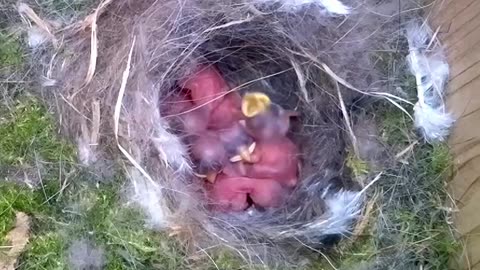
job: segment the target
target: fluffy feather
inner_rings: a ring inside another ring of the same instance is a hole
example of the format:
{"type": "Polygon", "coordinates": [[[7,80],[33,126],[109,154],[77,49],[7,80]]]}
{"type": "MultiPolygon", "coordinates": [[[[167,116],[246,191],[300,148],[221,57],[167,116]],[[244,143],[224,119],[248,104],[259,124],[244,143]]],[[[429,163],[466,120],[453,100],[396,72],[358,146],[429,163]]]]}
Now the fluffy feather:
{"type": "Polygon", "coordinates": [[[407,30],[407,37],[409,45],[410,53],[407,57],[410,69],[416,79],[418,100],[414,107],[415,125],[421,132],[424,137],[427,141],[442,141],[448,136],[450,128],[454,122],[453,117],[446,110],[443,100],[443,98],[449,74],[449,67],[439,46],[430,52],[427,47],[431,37],[431,31],[424,25],[411,24],[407,30]]]}
{"type": "Polygon", "coordinates": [[[168,221],[167,217],[171,214],[165,203],[164,195],[160,186],[146,179],[142,175],[139,171],[132,167],[129,172],[132,187],[128,189],[130,194],[128,194],[129,200],[139,207],[148,216],[147,224],[151,227],[160,229],[168,226],[168,221]]]}

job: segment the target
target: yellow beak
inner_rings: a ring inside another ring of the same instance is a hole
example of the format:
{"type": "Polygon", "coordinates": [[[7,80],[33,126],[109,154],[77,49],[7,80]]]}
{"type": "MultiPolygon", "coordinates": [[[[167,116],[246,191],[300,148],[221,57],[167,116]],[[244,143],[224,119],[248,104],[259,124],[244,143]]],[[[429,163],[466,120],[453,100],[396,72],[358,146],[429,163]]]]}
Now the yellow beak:
{"type": "Polygon", "coordinates": [[[265,111],[270,107],[271,101],[269,97],[266,94],[258,92],[251,92],[245,94],[242,100],[242,113],[247,117],[253,117],[265,111]]]}

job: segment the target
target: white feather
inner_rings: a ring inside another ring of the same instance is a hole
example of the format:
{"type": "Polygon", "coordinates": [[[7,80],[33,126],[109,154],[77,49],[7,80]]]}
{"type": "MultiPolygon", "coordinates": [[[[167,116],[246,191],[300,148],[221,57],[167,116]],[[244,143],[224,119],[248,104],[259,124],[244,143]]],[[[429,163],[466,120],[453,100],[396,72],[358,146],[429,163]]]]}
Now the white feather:
{"type": "Polygon", "coordinates": [[[32,26],[28,31],[28,44],[30,48],[34,48],[39,46],[49,40],[49,37],[47,32],[46,32],[42,29],[36,26],[32,26]]]}
{"type": "Polygon", "coordinates": [[[97,160],[96,155],[88,141],[82,138],[78,138],[77,141],[77,150],[78,158],[81,164],[87,166],[92,164],[97,160]]]}
{"type": "Polygon", "coordinates": [[[360,214],[362,203],[362,198],[359,192],[345,191],[340,191],[327,198],[325,202],[328,210],[327,214],[328,218],[326,222],[309,224],[309,229],[315,230],[316,229],[321,229],[322,234],[326,235],[333,234],[345,234],[349,231],[353,222],[360,214]]]}
{"type": "Polygon", "coordinates": [[[297,237],[309,235],[311,238],[316,237],[321,237],[327,235],[338,234],[345,235],[349,232],[354,221],[360,216],[363,199],[362,192],[344,191],[339,191],[328,196],[325,200],[327,212],[319,219],[304,225],[299,229],[289,229],[281,232],[279,236],[282,237],[297,237]]]}
{"type": "Polygon", "coordinates": [[[144,213],[147,217],[147,224],[151,227],[160,229],[168,226],[168,220],[167,218],[171,213],[165,201],[163,191],[161,187],[157,185],[155,185],[144,177],[136,168],[132,167],[129,171],[129,175],[132,187],[128,189],[130,193],[129,196],[130,201],[137,205],[144,213]]]}
{"type": "Polygon", "coordinates": [[[425,139],[430,142],[435,141],[441,141],[445,140],[449,133],[450,128],[454,122],[452,115],[446,111],[443,98],[449,74],[449,67],[440,48],[430,51],[427,50],[428,42],[431,37],[431,31],[426,26],[412,25],[407,30],[407,37],[409,45],[410,53],[407,57],[410,69],[416,79],[418,100],[414,107],[415,127],[421,131],[425,139]]]}
{"type": "Polygon", "coordinates": [[[282,8],[285,10],[295,11],[296,9],[300,8],[305,5],[310,4],[315,4],[321,7],[326,13],[336,15],[346,15],[350,13],[351,9],[347,6],[343,4],[340,0],[256,0],[257,2],[264,3],[278,2],[282,3],[282,8]]]}

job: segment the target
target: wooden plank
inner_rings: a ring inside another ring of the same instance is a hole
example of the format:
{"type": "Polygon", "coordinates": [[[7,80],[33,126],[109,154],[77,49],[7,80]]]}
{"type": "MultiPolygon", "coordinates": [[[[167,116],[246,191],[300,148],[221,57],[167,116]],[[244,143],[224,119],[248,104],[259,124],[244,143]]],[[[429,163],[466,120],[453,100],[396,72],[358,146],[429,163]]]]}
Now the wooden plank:
{"type": "Polygon", "coordinates": [[[475,157],[472,153],[472,151],[478,151],[478,154],[480,154],[480,125],[476,124],[480,122],[480,110],[465,117],[458,119],[456,123],[453,131],[449,139],[449,145],[450,145],[452,154],[455,155],[455,165],[459,168],[465,164],[469,160],[475,157]]]}
{"type": "Polygon", "coordinates": [[[480,96],[478,93],[477,89],[480,89],[480,78],[477,78],[468,83],[461,88],[453,92],[449,93],[447,97],[447,106],[457,119],[471,114],[480,109],[480,96]]]}
{"type": "Polygon", "coordinates": [[[474,20],[480,12],[480,1],[475,1],[471,4],[466,8],[465,8],[457,15],[451,20],[451,22],[450,26],[448,30],[449,33],[454,33],[458,31],[462,28],[468,23],[474,20]]]}
{"type": "Polygon", "coordinates": [[[447,45],[447,51],[446,49],[447,56],[450,61],[450,63],[454,63],[459,59],[464,56],[468,54],[469,51],[480,43],[480,28],[478,28],[473,31],[469,33],[466,37],[459,42],[457,42],[454,44],[449,44],[449,41],[445,42],[446,47],[447,45]]]}
{"type": "Polygon", "coordinates": [[[480,156],[480,144],[478,141],[472,146],[470,148],[468,144],[464,146],[462,151],[456,151],[452,154],[456,155],[455,158],[455,164],[457,167],[458,171],[462,170],[464,168],[463,167],[467,166],[469,162],[473,162],[473,160],[480,156]]]}
{"type": "Polygon", "coordinates": [[[455,62],[450,61],[451,68],[450,70],[450,74],[451,78],[454,78],[463,72],[477,63],[480,62],[480,43],[474,46],[469,53],[466,54],[455,62]]]}
{"type": "Polygon", "coordinates": [[[464,260],[468,260],[469,265],[475,268],[472,269],[480,269],[475,267],[479,266],[480,262],[480,226],[477,226],[473,231],[468,234],[463,236],[462,239],[463,240],[466,247],[466,257],[464,260]]]}
{"type": "Polygon", "coordinates": [[[478,62],[461,73],[457,76],[451,79],[448,86],[449,88],[450,93],[454,92],[459,89],[460,89],[480,76],[480,62],[478,62]]]}
{"type": "Polygon", "coordinates": [[[466,205],[465,203],[458,212],[454,214],[454,218],[457,231],[462,235],[465,235],[473,231],[480,224],[480,220],[479,207],[478,203],[480,200],[480,193],[476,193],[472,195],[470,200],[466,205]]]}
{"type": "Polygon", "coordinates": [[[455,226],[465,243],[465,254],[459,261],[462,267],[453,267],[457,269],[480,270],[480,136],[480,0],[449,0],[434,4],[433,13],[430,19],[433,23],[432,28],[440,27],[439,37],[446,48],[446,52],[450,66],[450,81],[448,87],[447,106],[458,119],[449,140],[456,170],[454,176],[448,183],[448,188],[453,199],[457,202],[458,212],[454,214],[455,226]]]}
{"type": "Polygon", "coordinates": [[[474,185],[480,184],[480,166],[477,165],[480,164],[480,155],[468,161],[464,162],[461,169],[456,171],[454,176],[448,184],[448,189],[450,194],[454,200],[459,201],[469,192],[469,188],[474,185]]]}
{"type": "MultiPolygon", "coordinates": [[[[450,56],[451,54],[453,60],[458,56],[464,53],[471,48],[471,45],[475,44],[480,40],[480,36],[478,33],[478,28],[470,32],[462,38],[458,40],[445,40],[449,50],[450,56]]],[[[480,13],[480,1],[476,1],[461,11],[451,22],[449,32],[453,33],[460,29],[463,25],[472,20],[480,13]]]]}
{"type": "Polygon", "coordinates": [[[462,11],[467,8],[475,2],[475,0],[436,0],[432,8],[432,14],[434,14],[431,19],[432,23],[435,25],[440,26],[441,24],[450,22],[456,15],[462,11]]]}
{"type": "MultiPolygon", "coordinates": [[[[470,204],[477,204],[478,206],[478,202],[474,201],[474,199],[479,199],[478,194],[480,194],[480,180],[480,176],[477,176],[472,182],[472,183],[468,188],[464,194],[458,199],[457,206],[460,210],[464,208],[466,206],[470,204]]],[[[480,220],[478,224],[475,225],[480,225],[480,220]]]]}
{"type": "MultiPolygon", "coordinates": [[[[450,46],[454,45],[458,42],[460,42],[472,32],[480,26],[480,16],[477,15],[480,14],[480,6],[477,11],[478,14],[464,23],[461,27],[456,28],[456,23],[459,23],[459,20],[455,20],[451,23],[451,27],[449,28],[447,33],[442,34],[440,37],[442,42],[450,44],[450,46]]],[[[441,29],[441,31],[443,30],[445,29],[441,29]]],[[[467,17],[462,17],[465,18],[467,17]]],[[[455,64],[457,63],[452,63],[455,64]]]]}

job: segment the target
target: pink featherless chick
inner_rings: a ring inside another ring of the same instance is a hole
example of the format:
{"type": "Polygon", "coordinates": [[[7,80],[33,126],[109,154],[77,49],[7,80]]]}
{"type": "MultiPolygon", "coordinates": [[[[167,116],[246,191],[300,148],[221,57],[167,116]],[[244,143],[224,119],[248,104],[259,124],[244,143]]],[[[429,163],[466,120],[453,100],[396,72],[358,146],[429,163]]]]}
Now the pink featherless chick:
{"type": "Polygon", "coordinates": [[[227,212],[236,212],[246,210],[249,206],[248,197],[250,197],[255,205],[265,208],[270,208],[279,207],[284,200],[287,193],[283,187],[275,181],[270,179],[258,179],[242,177],[234,177],[223,174],[221,174],[213,185],[210,186],[210,191],[209,195],[215,210],[227,212]]]}
{"type": "Polygon", "coordinates": [[[207,109],[203,107],[196,108],[190,97],[189,93],[184,89],[180,89],[180,91],[175,95],[168,98],[165,103],[168,106],[161,112],[166,114],[167,117],[174,117],[180,121],[180,126],[183,131],[188,135],[198,134],[206,130],[207,128],[210,117],[207,109]]]}
{"type": "MultiPolygon", "coordinates": [[[[214,183],[217,174],[223,170],[228,171],[232,165],[231,161],[240,161],[251,162],[251,153],[253,152],[255,145],[251,137],[244,131],[243,126],[237,123],[238,124],[232,126],[232,127],[220,130],[205,130],[199,135],[193,137],[191,144],[191,153],[198,168],[197,172],[199,173],[201,177],[205,177],[209,182],[214,183]]],[[[238,166],[244,162],[239,162],[238,166]]]]}
{"type": "Polygon", "coordinates": [[[193,160],[196,165],[197,175],[202,178],[206,178],[209,182],[214,183],[218,174],[228,162],[227,152],[225,150],[223,144],[219,143],[220,140],[217,133],[210,131],[204,131],[201,135],[193,136],[190,148],[190,152],[192,156],[193,160]]]}
{"type": "Polygon", "coordinates": [[[231,92],[226,94],[221,102],[211,111],[208,127],[214,129],[220,129],[229,128],[233,125],[245,118],[241,110],[241,105],[242,99],[240,95],[236,92],[231,92]]]}
{"type": "Polygon", "coordinates": [[[255,163],[249,164],[244,164],[244,172],[245,176],[255,178],[269,178],[274,179],[279,183],[286,187],[291,188],[295,186],[298,182],[299,152],[297,146],[289,139],[285,137],[272,141],[262,141],[258,142],[251,156],[255,163]]]}
{"type": "Polygon", "coordinates": [[[209,113],[221,103],[222,103],[223,99],[229,88],[226,82],[217,69],[212,66],[200,66],[195,73],[179,84],[181,88],[189,90],[192,102],[194,103],[195,107],[205,107],[209,113]]]}
{"type": "Polygon", "coordinates": [[[259,93],[249,93],[244,96],[242,106],[242,110],[248,118],[244,121],[247,132],[256,140],[256,146],[251,155],[251,163],[247,164],[240,163],[229,166],[225,172],[230,175],[242,175],[248,177],[265,179],[263,178],[274,179],[284,186],[290,188],[295,186],[298,181],[299,155],[299,151],[297,147],[290,139],[286,137],[289,127],[289,118],[296,113],[283,110],[279,105],[270,104],[270,99],[265,94],[259,93]]]}

